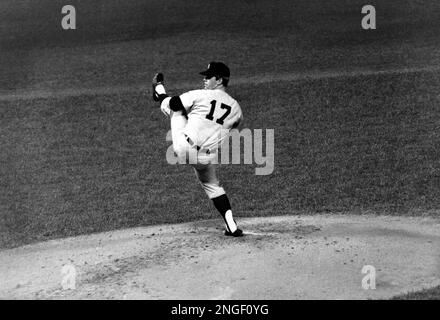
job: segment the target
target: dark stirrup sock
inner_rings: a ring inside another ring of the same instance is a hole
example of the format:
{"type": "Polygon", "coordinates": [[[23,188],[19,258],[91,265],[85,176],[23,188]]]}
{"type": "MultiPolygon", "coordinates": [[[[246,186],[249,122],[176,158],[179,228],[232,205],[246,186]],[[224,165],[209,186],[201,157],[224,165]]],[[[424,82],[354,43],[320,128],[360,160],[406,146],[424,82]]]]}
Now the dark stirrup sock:
{"type": "Polygon", "coordinates": [[[218,211],[219,211],[223,218],[225,222],[229,232],[234,232],[237,228],[236,222],[233,220],[231,206],[228,198],[226,194],[224,194],[220,196],[212,199],[214,205],[218,211]]]}

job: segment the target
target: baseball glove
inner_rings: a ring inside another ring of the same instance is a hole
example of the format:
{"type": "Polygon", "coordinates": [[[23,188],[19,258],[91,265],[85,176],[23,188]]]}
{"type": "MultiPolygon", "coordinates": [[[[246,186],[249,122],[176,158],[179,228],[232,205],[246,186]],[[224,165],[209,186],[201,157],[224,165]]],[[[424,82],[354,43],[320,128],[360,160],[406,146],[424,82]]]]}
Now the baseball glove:
{"type": "Polygon", "coordinates": [[[160,101],[164,99],[161,99],[161,94],[158,94],[156,91],[156,86],[160,84],[164,85],[163,84],[164,80],[164,75],[161,73],[156,73],[154,77],[153,78],[152,84],[153,92],[153,100],[156,101],[160,101]]]}

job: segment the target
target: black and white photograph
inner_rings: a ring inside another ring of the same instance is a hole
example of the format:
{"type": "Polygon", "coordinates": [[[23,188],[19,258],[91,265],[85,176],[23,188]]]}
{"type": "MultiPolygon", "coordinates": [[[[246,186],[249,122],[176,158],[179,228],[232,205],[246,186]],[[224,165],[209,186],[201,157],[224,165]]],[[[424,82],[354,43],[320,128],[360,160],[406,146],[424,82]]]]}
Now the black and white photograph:
{"type": "Polygon", "coordinates": [[[0,300],[120,300],[167,301],[164,319],[212,318],[239,315],[261,320],[275,312],[272,301],[325,300],[440,300],[440,1],[433,0],[0,0],[0,300]]]}

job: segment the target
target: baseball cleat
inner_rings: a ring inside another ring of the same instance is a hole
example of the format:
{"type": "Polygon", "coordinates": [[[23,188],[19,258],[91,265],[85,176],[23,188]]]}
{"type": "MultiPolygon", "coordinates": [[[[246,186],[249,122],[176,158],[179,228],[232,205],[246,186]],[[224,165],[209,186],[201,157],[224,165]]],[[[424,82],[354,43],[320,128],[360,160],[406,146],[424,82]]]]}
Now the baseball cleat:
{"type": "Polygon", "coordinates": [[[156,91],[156,87],[159,85],[163,85],[164,79],[164,77],[162,73],[156,73],[153,79],[152,84],[153,100],[156,101],[160,101],[159,95],[156,91]]]}
{"type": "Polygon", "coordinates": [[[237,230],[233,232],[233,233],[228,230],[225,230],[224,234],[226,235],[224,236],[228,236],[239,237],[243,236],[243,231],[240,229],[235,229],[237,230]]]}

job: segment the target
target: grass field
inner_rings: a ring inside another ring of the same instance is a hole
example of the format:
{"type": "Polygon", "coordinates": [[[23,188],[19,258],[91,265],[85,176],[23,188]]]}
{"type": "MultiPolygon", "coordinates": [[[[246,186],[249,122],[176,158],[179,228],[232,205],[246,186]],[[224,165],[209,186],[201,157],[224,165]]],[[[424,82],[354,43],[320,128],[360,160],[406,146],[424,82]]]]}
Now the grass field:
{"type": "Polygon", "coordinates": [[[393,298],[393,300],[440,300],[440,286],[438,286],[430,289],[420,290],[422,291],[413,292],[398,296],[393,298]]]}
{"type": "MultiPolygon", "coordinates": [[[[439,85],[434,75],[414,73],[403,76],[384,76],[377,82],[377,76],[264,84],[248,87],[231,88],[241,101],[250,101],[244,108],[246,118],[245,126],[251,128],[275,128],[275,171],[269,176],[254,176],[254,166],[222,166],[221,176],[239,216],[274,215],[305,212],[374,211],[381,213],[406,213],[434,211],[439,207],[439,183],[438,124],[439,111],[434,107],[439,103],[436,91],[439,85]],[[382,98],[364,101],[365,97],[377,96],[382,98]],[[281,93],[274,96],[265,94],[271,91],[281,93]]],[[[102,96],[84,96],[55,99],[38,99],[9,103],[2,113],[2,163],[2,181],[6,181],[4,197],[5,201],[2,239],[4,246],[62,236],[165,222],[176,222],[215,217],[215,212],[196,181],[191,169],[166,165],[165,153],[170,143],[164,140],[168,123],[161,113],[148,107],[147,97],[141,94],[119,94],[102,96]]]]}
{"type": "Polygon", "coordinates": [[[216,213],[199,186],[191,169],[166,165],[165,153],[170,143],[165,141],[168,123],[140,87],[149,88],[150,79],[156,70],[165,71],[172,94],[201,84],[197,74],[209,61],[218,59],[227,62],[232,69],[231,92],[241,103],[245,116],[244,128],[275,128],[275,170],[271,176],[254,176],[255,166],[222,166],[220,176],[238,216],[261,216],[323,212],[371,212],[395,214],[437,214],[440,206],[440,115],[439,104],[440,72],[440,38],[438,34],[440,5],[437,1],[382,1],[376,5],[379,29],[367,32],[360,28],[362,1],[184,1],[129,1],[70,1],[77,8],[78,31],[62,31],[60,27],[62,1],[23,1],[6,0],[0,6],[0,248],[7,248],[42,240],[121,228],[162,223],[172,223],[217,217],[216,213]],[[332,71],[334,76],[271,81],[278,74],[319,74],[332,71]],[[362,74],[363,70],[401,70],[407,68],[421,71],[362,74]],[[109,88],[105,93],[93,93],[93,88],[109,88]],[[346,71],[354,71],[351,77],[337,74],[346,71]],[[260,79],[256,83],[244,81],[250,77],[260,79]]]}

